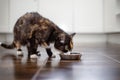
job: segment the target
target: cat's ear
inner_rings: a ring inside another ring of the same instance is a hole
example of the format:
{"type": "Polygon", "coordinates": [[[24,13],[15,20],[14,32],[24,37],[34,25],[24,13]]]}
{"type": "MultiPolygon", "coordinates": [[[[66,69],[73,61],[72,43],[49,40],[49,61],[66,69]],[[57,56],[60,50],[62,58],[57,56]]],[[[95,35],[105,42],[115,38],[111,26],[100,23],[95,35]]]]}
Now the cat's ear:
{"type": "Polygon", "coordinates": [[[69,35],[72,37],[73,38],[74,37],[76,33],[73,33],[69,35]]]}

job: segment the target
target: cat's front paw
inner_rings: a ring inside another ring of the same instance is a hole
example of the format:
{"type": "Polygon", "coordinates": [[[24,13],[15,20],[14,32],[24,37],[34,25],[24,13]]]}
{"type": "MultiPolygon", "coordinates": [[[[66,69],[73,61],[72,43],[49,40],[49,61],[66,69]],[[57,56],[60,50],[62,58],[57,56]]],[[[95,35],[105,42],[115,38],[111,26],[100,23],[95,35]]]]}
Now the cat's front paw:
{"type": "Polygon", "coordinates": [[[31,54],[33,55],[30,55],[30,58],[34,59],[39,57],[35,54],[31,54]]]}

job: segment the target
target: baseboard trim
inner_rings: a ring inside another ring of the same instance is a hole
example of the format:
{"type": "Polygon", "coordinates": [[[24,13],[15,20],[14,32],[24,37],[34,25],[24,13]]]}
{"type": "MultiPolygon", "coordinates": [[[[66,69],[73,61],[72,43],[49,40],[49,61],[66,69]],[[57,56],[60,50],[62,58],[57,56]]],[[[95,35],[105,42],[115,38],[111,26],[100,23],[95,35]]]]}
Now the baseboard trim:
{"type": "MultiPolygon", "coordinates": [[[[120,33],[106,33],[108,34],[102,33],[77,33],[74,37],[73,39],[75,43],[107,43],[105,42],[114,43],[120,44],[120,33]]],[[[11,33],[1,33],[0,36],[0,41],[3,42],[12,42],[13,40],[13,34],[11,33]]]]}

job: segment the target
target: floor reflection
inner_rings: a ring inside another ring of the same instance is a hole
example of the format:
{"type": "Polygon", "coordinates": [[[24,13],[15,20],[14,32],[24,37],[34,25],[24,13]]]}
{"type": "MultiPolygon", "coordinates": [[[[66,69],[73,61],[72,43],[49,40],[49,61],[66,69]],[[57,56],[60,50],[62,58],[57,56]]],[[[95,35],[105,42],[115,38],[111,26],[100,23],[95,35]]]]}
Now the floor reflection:
{"type": "MultiPolygon", "coordinates": [[[[81,61],[65,60],[60,60],[59,56],[56,56],[56,58],[50,59],[47,58],[46,53],[42,52],[41,57],[40,57],[37,59],[27,59],[26,54],[22,57],[14,55],[15,52],[14,51],[10,54],[9,50],[2,50],[2,52],[0,54],[0,80],[39,80],[120,80],[120,45],[114,45],[96,44],[91,45],[87,44],[88,45],[79,46],[78,44],[75,49],[82,53],[81,61]],[[82,49],[79,49],[80,48],[82,49]]],[[[0,49],[1,51],[1,47],[0,49]]]]}
{"type": "Polygon", "coordinates": [[[42,70],[38,73],[36,78],[33,79],[36,80],[40,80],[38,79],[43,80],[74,80],[73,70],[72,66],[75,64],[81,62],[77,60],[75,61],[71,61],[61,60],[57,58],[58,59],[55,59],[49,60],[49,58],[46,64],[42,70]]]}
{"type": "Polygon", "coordinates": [[[24,80],[24,79],[28,80],[32,78],[36,72],[40,67],[40,60],[38,65],[37,62],[38,64],[38,59],[29,59],[19,56],[17,56],[13,54],[9,54],[2,56],[0,60],[0,80],[24,80]]]}

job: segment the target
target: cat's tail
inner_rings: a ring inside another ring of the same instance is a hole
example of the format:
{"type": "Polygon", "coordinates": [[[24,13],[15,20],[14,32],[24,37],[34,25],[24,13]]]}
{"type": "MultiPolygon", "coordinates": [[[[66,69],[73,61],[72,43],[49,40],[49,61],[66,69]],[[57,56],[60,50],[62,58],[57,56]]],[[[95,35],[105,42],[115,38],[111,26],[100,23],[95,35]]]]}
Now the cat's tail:
{"type": "Polygon", "coordinates": [[[0,46],[1,46],[7,49],[11,49],[15,48],[15,44],[14,43],[10,44],[7,44],[0,42],[0,46]]]}

